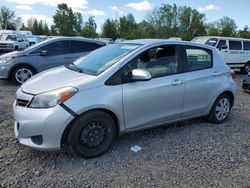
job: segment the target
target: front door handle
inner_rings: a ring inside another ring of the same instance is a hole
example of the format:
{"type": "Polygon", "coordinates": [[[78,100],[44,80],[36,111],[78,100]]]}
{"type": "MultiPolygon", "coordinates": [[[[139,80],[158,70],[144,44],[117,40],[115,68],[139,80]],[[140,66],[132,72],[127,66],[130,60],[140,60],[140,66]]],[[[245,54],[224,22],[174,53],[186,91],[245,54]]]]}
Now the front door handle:
{"type": "Polygon", "coordinates": [[[181,79],[177,79],[173,81],[170,83],[173,85],[178,85],[183,84],[183,80],[181,79]]]}

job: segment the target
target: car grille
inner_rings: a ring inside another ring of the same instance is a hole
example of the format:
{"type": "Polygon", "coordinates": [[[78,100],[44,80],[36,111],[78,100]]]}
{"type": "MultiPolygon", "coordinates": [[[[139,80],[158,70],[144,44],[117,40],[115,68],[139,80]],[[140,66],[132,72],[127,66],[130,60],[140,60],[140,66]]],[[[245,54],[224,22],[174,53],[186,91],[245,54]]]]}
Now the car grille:
{"type": "Polygon", "coordinates": [[[4,48],[8,45],[7,44],[0,43],[0,48],[4,48]]]}
{"type": "Polygon", "coordinates": [[[16,100],[16,106],[27,107],[28,103],[29,105],[29,100],[17,99],[16,100]]]}

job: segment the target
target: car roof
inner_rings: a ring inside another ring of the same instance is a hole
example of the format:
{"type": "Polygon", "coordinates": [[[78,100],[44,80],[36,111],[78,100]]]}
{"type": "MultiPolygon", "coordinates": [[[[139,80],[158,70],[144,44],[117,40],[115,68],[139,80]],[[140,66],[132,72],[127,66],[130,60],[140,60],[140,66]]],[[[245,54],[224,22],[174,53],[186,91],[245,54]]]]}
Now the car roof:
{"type": "Polygon", "coordinates": [[[133,44],[150,45],[165,43],[173,44],[186,45],[190,45],[194,46],[203,47],[210,49],[213,49],[213,47],[210,47],[212,46],[197,43],[188,41],[175,40],[171,39],[138,39],[134,40],[126,40],[119,43],[133,44]]]}
{"type": "Polygon", "coordinates": [[[60,36],[56,36],[52,38],[47,40],[48,41],[52,41],[67,40],[74,40],[79,41],[79,40],[81,41],[92,42],[100,44],[104,44],[102,45],[106,44],[105,42],[98,40],[89,38],[81,37],[66,37],[60,36]]]}

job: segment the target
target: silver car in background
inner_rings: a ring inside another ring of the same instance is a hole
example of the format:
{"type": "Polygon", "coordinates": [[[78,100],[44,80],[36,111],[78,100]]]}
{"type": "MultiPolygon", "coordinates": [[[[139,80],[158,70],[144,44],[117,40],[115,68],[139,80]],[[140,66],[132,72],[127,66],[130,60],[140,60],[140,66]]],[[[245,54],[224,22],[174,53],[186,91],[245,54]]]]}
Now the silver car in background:
{"type": "Polygon", "coordinates": [[[97,156],[103,153],[110,147],[115,136],[129,132],[198,117],[207,117],[212,123],[222,123],[227,119],[234,102],[237,90],[237,86],[232,77],[230,68],[226,65],[213,47],[176,40],[144,39],[123,42],[109,45],[94,51],[70,65],[49,70],[35,76],[22,85],[16,94],[16,99],[13,105],[15,122],[14,129],[15,135],[21,144],[40,150],[57,150],[65,143],[74,153],[84,158],[89,158],[97,156]]]}
{"type": "Polygon", "coordinates": [[[105,43],[97,40],[80,37],[56,37],[36,44],[29,47],[22,51],[16,51],[9,53],[0,56],[0,79],[11,79],[17,84],[22,84],[32,76],[42,71],[59,66],[71,63],[77,59],[88,54],[90,52],[105,45],[105,43]]]}

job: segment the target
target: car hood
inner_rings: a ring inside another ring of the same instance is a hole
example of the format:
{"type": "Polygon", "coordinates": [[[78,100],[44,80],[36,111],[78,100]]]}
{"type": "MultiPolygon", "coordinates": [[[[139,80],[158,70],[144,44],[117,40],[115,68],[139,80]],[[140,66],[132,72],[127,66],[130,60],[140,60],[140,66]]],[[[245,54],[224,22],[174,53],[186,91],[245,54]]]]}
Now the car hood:
{"type": "Polygon", "coordinates": [[[11,57],[15,57],[20,56],[23,54],[21,52],[17,51],[11,51],[13,52],[6,53],[0,56],[0,58],[11,57]]]}
{"type": "Polygon", "coordinates": [[[16,42],[14,41],[1,41],[0,39],[0,43],[5,44],[14,44],[16,42]]]}
{"type": "Polygon", "coordinates": [[[62,66],[57,68],[51,69],[40,73],[36,75],[31,78],[21,86],[22,91],[28,93],[36,95],[37,94],[42,93],[53,90],[65,87],[78,87],[80,83],[81,85],[86,84],[94,80],[95,80],[96,77],[94,76],[76,72],[66,68],[66,67],[62,66]]]}

